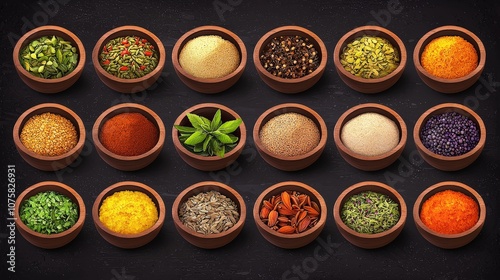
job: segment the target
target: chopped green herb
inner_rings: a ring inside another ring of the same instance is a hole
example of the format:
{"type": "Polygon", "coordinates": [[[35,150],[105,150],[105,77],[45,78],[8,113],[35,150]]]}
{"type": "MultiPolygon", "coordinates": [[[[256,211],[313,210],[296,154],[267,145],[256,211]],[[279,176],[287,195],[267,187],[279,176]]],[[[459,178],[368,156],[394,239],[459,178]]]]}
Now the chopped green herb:
{"type": "Polygon", "coordinates": [[[359,233],[364,233],[373,234],[383,232],[393,227],[399,220],[400,216],[399,205],[386,195],[370,191],[365,191],[350,197],[344,204],[341,211],[341,217],[343,222],[350,228],[359,233]]]}
{"type": "Polygon", "coordinates": [[[78,210],[78,206],[70,199],[66,196],[53,191],[47,191],[45,192],[41,192],[24,201],[21,205],[20,210],[20,217],[23,223],[27,225],[31,229],[39,233],[46,234],[53,234],[62,232],[70,228],[75,224],[79,217],[78,210]]]}

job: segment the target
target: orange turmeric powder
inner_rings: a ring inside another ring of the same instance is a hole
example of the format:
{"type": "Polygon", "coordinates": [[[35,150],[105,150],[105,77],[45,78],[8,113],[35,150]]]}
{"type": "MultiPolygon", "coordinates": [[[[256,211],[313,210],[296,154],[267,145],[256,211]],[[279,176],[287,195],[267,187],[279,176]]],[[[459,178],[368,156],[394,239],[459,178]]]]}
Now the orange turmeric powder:
{"type": "Polygon", "coordinates": [[[433,39],[424,49],[421,56],[421,64],[423,68],[431,74],[438,77],[446,79],[451,79],[463,77],[467,75],[477,68],[478,64],[478,55],[476,50],[471,43],[459,36],[443,36],[433,39]]]}
{"type": "Polygon", "coordinates": [[[449,190],[445,190],[434,194],[423,203],[420,214],[420,217],[423,223],[432,230],[444,234],[455,234],[463,232],[473,227],[477,222],[479,218],[479,206],[475,200],[461,192],[449,190]]]}

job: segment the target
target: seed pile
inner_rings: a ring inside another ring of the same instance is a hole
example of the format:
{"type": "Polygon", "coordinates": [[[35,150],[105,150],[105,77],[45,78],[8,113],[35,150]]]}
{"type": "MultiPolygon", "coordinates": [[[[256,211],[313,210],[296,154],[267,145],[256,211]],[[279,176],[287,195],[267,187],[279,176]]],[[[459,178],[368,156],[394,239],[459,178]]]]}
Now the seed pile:
{"type": "Polygon", "coordinates": [[[100,64],[103,68],[107,72],[117,77],[125,79],[131,79],[143,77],[153,71],[158,64],[159,57],[153,45],[146,39],[135,36],[127,36],[113,39],[104,45],[99,57],[100,64]]]}
{"type": "Polygon", "coordinates": [[[236,224],[240,217],[236,203],[229,198],[217,191],[209,191],[207,192],[202,192],[187,199],[188,200],[180,205],[179,212],[179,217],[181,222],[193,231],[206,235],[220,233],[228,230],[236,224]]]}
{"type": "Polygon", "coordinates": [[[395,122],[387,117],[377,113],[370,112],[361,114],[353,118],[344,124],[341,130],[341,141],[347,148],[356,153],[366,156],[376,156],[388,152],[398,145],[400,139],[399,130],[395,122]]]}
{"type": "Polygon", "coordinates": [[[315,148],[319,143],[321,135],[317,126],[311,119],[303,115],[296,113],[284,113],[270,119],[261,129],[259,135],[261,141],[264,147],[272,153],[276,155],[286,156],[290,157],[295,156],[302,155],[309,152],[315,148]]]}
{"type": "Polygon", "coordinates": [[[458,156],[466,153],[473,149],[478,144],[480,137],[480,132],[476,123],[467,117],[457,112],[448,112],[432,116],[424,125],[421,131],[420,136],[423,145],[431,151],[437,154],[445,156],[458,156]]]}
{"type": "Polygon", "coordinates": [[[320,212],[320,208],[318,204],[310,199],[310,196],[294,191],[284,191],[279,195],[274,195],[269,199],[263,200],[263,203],[260,209],[260,219],[269,227],[277,232],[286,234],[301,233],[315,226],[319,220],[320,212]]]}
{"type": "Polygon", "coordinates": [[[158,219],[158,211],[155,204],[149,196],[142,192],[125,190],[116,192],[104,199],[99,209],[99,220],[109,229],[114,232],[124,234],[136,234],[145,231],[154,225],[158,219]]]}
{"type": "Polygon", "coordinates": [[[445,190],[437,193],[428,198],[423,204],[421,209],[420,216],[423,223],[432,230],[445,234],[455,234],[463,232],[473,227],[477,222],[479,218],[479,207],[475,200],[461,192],[449,190],[445,190]]]}
{"type": "Polygon", "coordinates": [[[48,37],[49,36],[44,36],[29,43],[20,53],[19,57],[21,65],[34,76],[49,79],[60,78],[68,74],[73,71],[78,63],[78,55],[76,47],[72,46],[71,42],[67,41],[60,37],[56,36],[48,37]]]}
{"type": "Polygon", "coordinates": [[[260,59],[262,66],[270,73],[275,76],[287,79],[301,78],[311,73],[318,68],[321,61],[320,55],[314,46],[306,36],[306,38],[296,35],[298,36],[282,36],[273,38],[263,49],[260,59]]]}
{"type": "Polygon", "coordinates": [[[240,55],[235,45],[219,36],[215,35],[206,35],[197,37],[187,42],[182,49],[179,55],[179,64],[185,71],[194,76],[200,78],[221,78],[235,71],[240,63],[240,55]]]}
{"type": "Polygon", "coordinates": [[[380,37],[370,36],[365,36],[356,39],[345,47],[340,55],[340,61],[345,70],[356,76],[369,79],[383,77],[393,72],[398,67],[400,60],[400,56],[398,50],[392,46],[388,40],[380,37]]]}
{"type": "Polygon", "coordinates": [[[20,138],[21,142],[26,148],[35,153],[44,156],[58,156],[67,153],[76,146],[78,139],[77,131],[71,121],[57,114],[47,112],[42,114],[33,116],[26,122],[21,131],[20,138]]]}
{"type": "Polygon", "coordinates": [[[359,233],[364,233],[373,234],[383,232],[393,227],[399,220],[400,216],[399,205],[390,198],[389,196],[371,191],[365,191],[352,196],[343,204],[341,211],[341,219],[348,227],[359,233]]]}
{"type": "Polygon", "coordinates": [[[440,78],[451,79],[463,77],[472,72],[478,66],[478,55],[476,50],[471,43],[459,36],[443,36],[432,40],[424,49],[421,56],[421,63],[423,68],[431,74],[440,78]]]}

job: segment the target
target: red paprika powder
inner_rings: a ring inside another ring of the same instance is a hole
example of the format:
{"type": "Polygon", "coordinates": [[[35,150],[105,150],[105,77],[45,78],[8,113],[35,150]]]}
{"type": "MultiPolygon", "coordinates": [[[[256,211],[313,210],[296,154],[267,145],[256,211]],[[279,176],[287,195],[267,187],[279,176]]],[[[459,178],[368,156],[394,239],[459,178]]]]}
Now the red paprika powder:
{"type": "Polygon", "coordinates": [[[111,118],[105,122],[101,128],[99,135],[99,139],[105,148],[116,154],[124,156],[135,156],[143,154],[152,149],[158,141],[159,137],[159,130],[153,123],[140,113],[121,113],[111,118]]]}
{"type": "Polygon", "coordinates": [[[445,190],[434,194],[423,203],[420,214],[420,218],[425,225],[436,232],[444,234],[455,234],[463,232],[473,227],[477,222],[479,218],[479,206],[475,200],[461,192],[449,190],[445,190]]]}

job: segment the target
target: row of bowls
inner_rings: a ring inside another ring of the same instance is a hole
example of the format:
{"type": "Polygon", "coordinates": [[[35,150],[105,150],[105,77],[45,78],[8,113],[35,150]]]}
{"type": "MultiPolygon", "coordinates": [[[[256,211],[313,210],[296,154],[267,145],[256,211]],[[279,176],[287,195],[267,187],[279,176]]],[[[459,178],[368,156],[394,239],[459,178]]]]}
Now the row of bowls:
{"type": "MultiPolygon", "coordinates": [[[[244,43],[236,34],[224,28],[216,26],[201,26],[187,32],[179,38],[172,50],[172,63],[179,78],[190,88],[196,91],[206,93],[216,93],[226,90],[236,83],[241,76],[245,68],[247,60],[247,51],[244,43]],[[234,72],[222,78],[202,79],[193,76],[182,69],[178,61],[179,54],[185,44],[190,40],[203,35],[218,35],[234,44],[240,53],[241,60],[239,65],[234,72]]],[[[309,30],[298,26],[282,26],[274,29],[265,34],[256,44],[253,54],[253,60],[257,71],[262,80],[274,90],[285,93],[295,93],[305,91],[314,85],[323,75],[327,62],[327,49],[322,40],[315,34],[309,30]],[[274,38],[283,35],[298,35],[309,38],[314,45],[319,51],[321,60],[318,68],[312,73],[301,78],[293,79],[285,79],[272,75],[261,65],[259,57],[267,43],[274,38]]],[[[397,35],[383,27],[373,26],[363,26],[354,29],[345,34],[336,44],[333,55],[335,67],[340,77],[348,86],[357,91],[365,93],[376,93],[386,90],[396,83],[403,73],[406,65],[407,55],[405,45],[397,35]],[[346,71],[340,63],[340,54],[347,44],[363,35],[369,35],[380,36],[388,40],[400,53],[400,65],[390,74],[384,77],[375,79],[367,79],[355,76],[346,71]]],[[[160,76],[165,64],[166,52],[161,40],[150,31],[138,26],[123,26],[111,30],[103,35],[97,42],[92,53],[92,61],[96,72],[102,82],[112,89],[124,93],[133,93],[142,91],[153,85],[160,76]],[[116,77],[106,72],[99,64],[99,54],[103,47],[108,41],[117,37],[130,35],[148,39],[159,53],[159,65],[150,73],[141,78],[131,79],[124,79],[116,77]]],[[[476,35],[464,28],[456,26],[443,26],[427,32],[418,42],[413,53],[413,61],[418,74],[425,84],[437,91],[445,93],[454,93],[462,91],[473,85],[479,78],[484,68],[486,57],[486,51],[481,41],[476,35]],[[425,46],[433,39],[448,35],[458,35],[470,42],[476,50],[479,56],[479,62],[477,68],[469,74],[461,78],[451,79],[444,79],[433,76],[424,69],[420,63],[420,57],[425,46]]],[[[56,26],[43,26],[32,30],[19,39],[13,51],[13,58],[16,69],[20,77],[28,86],[37,91],[45,93],[53,93],[63,91],[76,82],[82,73],[86,58],[84,46],[79,38],[67,29],[56,26]],[[47,35],[54,35],[59,36],[73,43],[77,48],[80,55],[80,60],[75,70],[66,76],[50,80],[36,77],[27,72],[20,63],[19,58],[20,51],[33,40],[47,35]]]]}
{"type": "MultiPolygon", "coordinates": [[[[304,105],[295,103],[284,103],[270,108],[260,115],[253,128],[253,138],[258,152],[267,163],[278,169],[286,171],[296,171],[307,167],[315,162],[321,155],[326,145],[327,139],[327,126],[322,117],[312,109],[304,105]],[[289,112],[300,113],[314,121],[320,132],[320,140],[316,148],[302,155],[292,157],[276,155],[266,149],[260,140],[259,133],[261,129],[270,118],[289,112]]],[[[352,107],[340,116],[334,128],[333,134],[335,144],[341,156],[351,165],[361,170],[368,171],[380,170],[392,164],[399,158],[405,147],[407,140],[407,126],[399,114],[387,106],[375,103],[366,103],[352,107]],[[341,140],[340,133],[343,125],[353,118],[367,112],[374,112],[386,116],[395,122],[400,132],[399,144],[391,150],[383,154],[375,156],[367,156],[355,153],[345,146],[341,140]]],[[[132,103],[124,103],[113,106],[102,113],[95,122],[92,131],[92,139],[99,155],[107,164],[119,170],[130,171],[141,169],[153,162],[161,152],[166,136],[165,127],[161,119],[155,112],[143,105],[132,103]],[[99,138],[99,132],[102,126],[107,120],[116,115],[125,112],[139,112],[149,119],[159,130],[159,139],[156,145],[146,153],[136,156],[123,156],[115,154],[103,146],[99,138]]],[[[413,136],[417,149],[424,160],[437,169],[447,171],[453,171],[465,168],[477,159],[484,147],[486,140],[486,128],[480,116],[464,105],[452,103],[443,103],[430,108],[421,115],[414,126],[413,136]],[[457,112],[470,118],[475,122],[480,132],[479,142],[474,149],[460,156],[444,156],[436,154],[425,147],[420,138],[420,131],[431,116],[452,111],[457,112]]],[[[23,159],[35,168],[47,171],[53,171],[61,169],[71,164],[80,154],[85,144],[86,134],[84,125],[79,116],[70,109],[60,104],[45,103],[33,107],[24,112],[18,119],[14,125],[13,136],[16,147],[23,159]],[[79,140],[76,146],[68,152],[59,156],[41,156],[27,149],[20,140],[20,134],[24,125],[31,117],[46,112],[50,112],[58,114],[70,120],[78,130],[79,140]]],[[[240,138],[237,146],[222,158],[215,156],[209,157],[195,154],[188,150],[179,140],[179,133],[172,125],[172,138],[176,151],[185,162],[194,168],[205,171],[213,171],[226,168],[237,159],[245,147],[247,135],[245,123],[243,122],[234,134],[240,138]]],[[[211,118],[217,109],[221,109],[223,121],[241,118],[235,111],[221,104],[211,103],[202,103],[187,109],[175,120],[174,124],[183,125],[189,125],[187,114],[192,113],[211,118]]]]}
{"type": "MultiPolygon", "coordinates": [[[[183,238],[190,243],[200,248],[211,249],[222,247],[235,239],[242,229],[246,218],[246,208],[244,200],[239,193],[229,186],[215,181],[205,181],[192,185],[181,192],[174,201],[172,208],[172,216],[176,229],[183,238]],[[240,216],[238,222],[230,229],[222,233],[205,235],[193,231],[181,222],[178,214],[180,205],[193,195],[212,190],[218,191],[232,200],[236,203],[240,216]]],[[[253,217],[258,230],[266,240],[278,247],[289,249],[303,247],[316,239],[324,228],[327,218],[327,207],[324,199],[314,188],[301,182],[291,181],[286,181],[271,186],[262,192],[256,200],[253,209],[253,217]],[[301,233],[291,234],[283,234],[269,228],[260,218],[260,208],[263,201],[284,191],[297,191],[310,196],[319,206],[321,211],[318,223],[313,227],[301,233]]],[[[333,214],[336,225],[342,236],[352,244],[365,249],[373,249],[385,246],[394,240],[404,228],[407,216],[407,209],[405,201],[397,191],[388,185],[378,182],[366,181],[352,185],[342,192],[334,203],[333,214]],[[359,233],[346,226],[340,216],[342,206],[349,197],[364,191],[374,191],[388,196],[399,205],[400,219],[392,228],[382,233],[372,234],[359,233]]],[[[152,188],[139,182],[125,181],[112,185],[101,192],[97,197],[92,208],[92,216],[96,229],[103,238],[111,244],[121,248],[137,248],[150,242],[158,235],[164,223],[165,217],[165,206],[161,196],[152,188]],[[157,222],[150,228],[141,233],[128,235],[115,233],[104,226],[99,219],[99,209],[104,199],[116,192],[125,190],[140,191],[148,195],[156,205],[159,215],[157,222]]],[[[486,208],[482,197],[472,188],[460,182],[447,181],[432,185],[421,193],[415,202],[413,209],[413,216],[416,227],[422,236],[433,245],[443,248],[450,249],[461,247],[471,242],[480,232],[484,224],[486,216],[486,208]],[[419,214],[423,203],[436,192],[443,191],[448,189],[461,192],[476,200],[479,207],[479,218],[476,224],[467,231],[457,234],[440,234],[428,228],[421,220],[419,214]]],[[[69,186],[58,182],[46,181],[33,185],[22,192],[16,200],[15,213],[17,227],[24,238],[35,246],[50,249],[61,247],[72,241],[79,233],[83,227],[85,216],[85,205],[79,194],[69,186]],[[61,233],[49,235],[37,233],[26,226],[19,217],[19,210],[22,202],[42,191],[55,191],[66,195],[79,206],[79,219],[73,227],[61,233]]]]}

